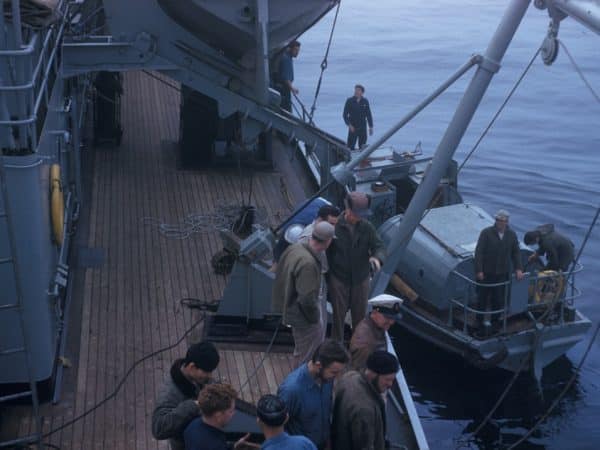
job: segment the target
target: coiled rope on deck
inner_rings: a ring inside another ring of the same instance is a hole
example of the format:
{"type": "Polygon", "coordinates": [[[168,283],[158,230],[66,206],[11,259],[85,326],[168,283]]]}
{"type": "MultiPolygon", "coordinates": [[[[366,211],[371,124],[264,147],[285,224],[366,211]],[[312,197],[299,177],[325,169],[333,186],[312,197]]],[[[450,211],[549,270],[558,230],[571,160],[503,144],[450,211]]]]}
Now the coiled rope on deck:
{"type": "MultiPolygon", "coordinates": [[[[151,226],[157,229],[161,235],[167,238],[183,240],[188,238],[194,234],[208,233],[223,229],[234,231],[234,227],[240,216],[240,213],[244,214],[243,207],[231,204],[219,207],[219,211],[214,211],[202,213],[191,213],[178,222],[170,223],[158,218],[152,217],[143,217],[141,220],[144,225],[151,226]]],[[[266,220],[266,213],[260,208],[255,211],[255,223],[264,223],[266,220]]]]}

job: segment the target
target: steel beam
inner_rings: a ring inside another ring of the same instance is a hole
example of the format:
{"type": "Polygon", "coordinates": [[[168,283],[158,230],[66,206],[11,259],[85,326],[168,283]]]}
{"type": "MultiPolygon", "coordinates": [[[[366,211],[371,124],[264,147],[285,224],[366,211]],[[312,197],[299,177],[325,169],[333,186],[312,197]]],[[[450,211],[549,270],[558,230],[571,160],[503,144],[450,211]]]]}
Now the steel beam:
{"type": "Polygon", "coordinates": [[[388,285],[390,278],[397,268],[402,254],[411,238],[449,165],[456,150],[493,76],[497,72],[500,63],[529,5],[530,0],[512,0],[509,5],[484,55],[484,60],[475,73],[436,151],[431,164],[428,168],[411,201],[404,216],[397,233],[388,246],[388,257],[382,268],[376,275],[371,285],[371,297],[384,292],[388,285]]]}

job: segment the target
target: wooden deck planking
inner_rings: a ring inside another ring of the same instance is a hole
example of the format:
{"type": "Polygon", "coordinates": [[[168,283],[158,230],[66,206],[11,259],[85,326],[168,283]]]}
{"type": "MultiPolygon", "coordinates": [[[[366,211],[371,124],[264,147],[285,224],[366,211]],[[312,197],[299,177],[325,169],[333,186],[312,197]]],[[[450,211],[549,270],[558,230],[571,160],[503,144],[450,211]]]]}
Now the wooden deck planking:
{"type": "MultiPolygon", "coordinates": [[[[125,131],[121,148],[97,148],[94,155],[94,172],[90,184],[91,194],[87,247],[104,249],[105,263],[101,268],[86,268],[81,290],[73,296],[82,301],[80,346],[73,386],[64,386],[63,401],[59,406],[44,405],[45,432],[62,425],[90,408],[113,391],[117,383],[136,360],[149,353],[176,342],[199,315],[179,306],[180,298],[189,297],[212,301],[220,297],[226,278],[212,274],[210,257],[221,248],[218,231],[194,234],[185,240],[168,239],[160,235],[156,228],[142,224],[142,217],[155,217],[170,223],[182,219],[189,214],[216,211],[221,205],[242,204],[238,171],[232,169],[189,171],[178,170],[174,144],[178,131],[178,93],[141,72],[126,74],[122,116],[125,131]]],[[[166,443],[154,441],[150,433],[150,420],[154,399],[174,359],[183,355],[188,344],[185,340],[176,348],[146,361],[133,371],[116,397],[85,418],[50,437],[45,441],[62,448],[167,449],[166,443]]],[[[276,391],[277,386],[290,369],[290,355],[274,353],[268,356],[241,394],[244,400],[254,402],[263,394],[276,391]]],[[[257,171],[254,176],[253,203],[266,211],[269,224],[275,225],[289,209],[279,190],[278,174],[257,171]]],[[[262,349],[257,347],[257,351],[222,349],[222,362],[217,374],[239,390],[263,359],[262,349]]],[[[30,430],[29,408],[15,407],[13,423],[22,435],[30,430]]],[[[248,187],[248,175],[242,174],[243,185],[248,187]]]]}

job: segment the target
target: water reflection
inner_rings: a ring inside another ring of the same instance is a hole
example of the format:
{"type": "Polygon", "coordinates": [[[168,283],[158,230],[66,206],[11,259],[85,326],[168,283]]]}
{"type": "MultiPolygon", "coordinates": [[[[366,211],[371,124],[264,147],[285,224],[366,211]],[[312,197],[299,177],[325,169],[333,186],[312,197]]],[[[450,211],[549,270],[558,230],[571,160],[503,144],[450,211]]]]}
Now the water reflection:
{"type": "MultiPolygon", "coordinates": [[[[484,427],[475,438],[472,434],[492,408],[512,378],[512,373],[501,369],[481,370],[469,365],[462,358],[444,351],[396,327],[392,332],[395,347],[416,403],[425,406],[430,420],[447,420],[456,423],[458,431],[451,441],[436,444],[433,448],[490,449],[504,448],[515,442],[528,431],[547,410],[560,393],[575,371],[575,366],[565,355],[544,369],[541,394],[534,379],[527,373],[520,375],[490,421],[484,427]]],[[[580,386],[579,376],[548,418],[532,436],[519,449],[545,449],[550,435],[566,427],[584,397],[584,389],[580,386]]]]}

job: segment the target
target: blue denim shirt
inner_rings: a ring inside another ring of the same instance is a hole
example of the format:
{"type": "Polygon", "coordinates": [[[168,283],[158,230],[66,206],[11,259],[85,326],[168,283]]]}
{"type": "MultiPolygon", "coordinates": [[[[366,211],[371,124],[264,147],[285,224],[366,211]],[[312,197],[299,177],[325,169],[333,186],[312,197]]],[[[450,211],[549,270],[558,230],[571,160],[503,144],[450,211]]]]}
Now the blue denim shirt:
{"type": "Polygon", "coordinates": [[[282,54],[280,58],[279,65],[278,70],[279,68],[279,78],[282,83],[286,81],[294,82],[293,60],[289,50],[285,50],[282,54]]]}
{"type": "Polygon", "coordinates": [[[316,450],[315,445],[310,440],[303,436],[291,436],[285,432],[266,440],[261,447],[262,450],[316,450]]]}
{"type": "Polygon", "coordinates": [[[288,375],[279,388],[278,394],[286,403],[289,413],[289,420],[285,427],[286,431],[293,435],[303,435],[310,439],[317,447],[324,447],[330,435],[330,422],[332,406],[332,393],[333,381],[319,384],[308,372],[308,364],[304,364],[288,375]]]}

